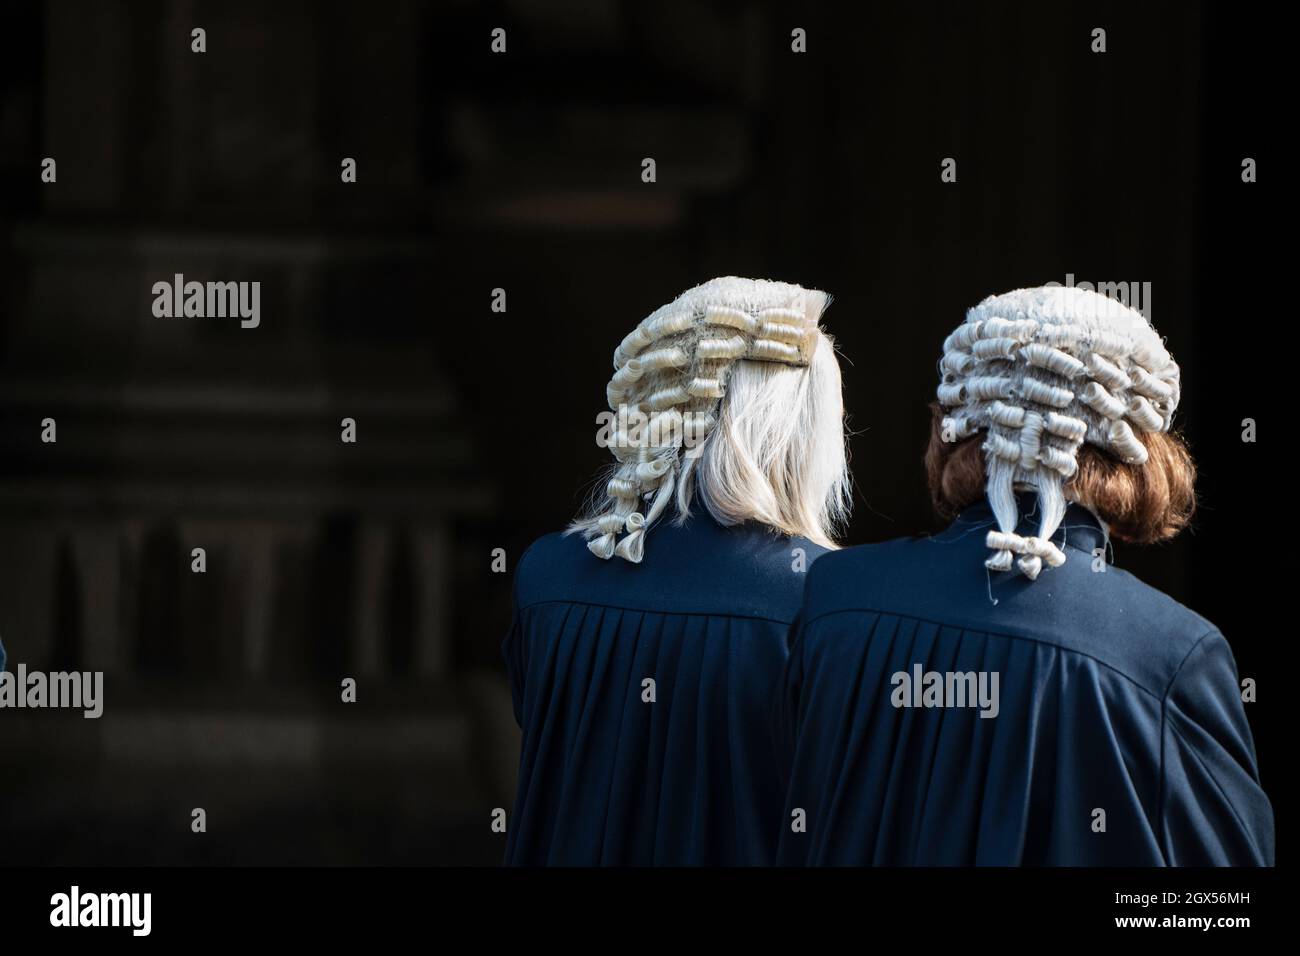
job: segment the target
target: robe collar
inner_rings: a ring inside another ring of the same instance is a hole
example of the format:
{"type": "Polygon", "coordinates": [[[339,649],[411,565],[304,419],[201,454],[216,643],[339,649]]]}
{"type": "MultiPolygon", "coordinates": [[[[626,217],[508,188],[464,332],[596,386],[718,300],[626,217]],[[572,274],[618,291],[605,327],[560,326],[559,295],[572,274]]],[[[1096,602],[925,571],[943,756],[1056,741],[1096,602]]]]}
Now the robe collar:
{"type": "MultiPolygon", "coordinates": [[[[1070,502],[1060,525],[1051,538],[1058,546],[1071,548],[1090,554],[1097,548],[1109,548],[1109,535],[1105,524],[1089,509],[1076,503],[1070,502]]],[[[996,520],[991,506],[986,497],[962,511],[945,531],[935,536],[937,540],[949,540],[986,528],[996,528],[996,520]]],[[[1036,494],[1031,491],[1017,491],[1016,496],[1019,521],[1016,532],[1026,537],[1037,533],[1040,515],[1036,494]]]]}

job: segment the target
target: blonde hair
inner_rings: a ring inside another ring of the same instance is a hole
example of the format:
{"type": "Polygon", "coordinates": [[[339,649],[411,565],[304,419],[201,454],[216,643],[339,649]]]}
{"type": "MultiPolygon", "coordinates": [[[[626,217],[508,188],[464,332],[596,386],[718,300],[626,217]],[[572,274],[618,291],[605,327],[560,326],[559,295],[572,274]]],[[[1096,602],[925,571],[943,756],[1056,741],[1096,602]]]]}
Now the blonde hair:
{"type": "Polygon", "coordinates": [[[717,522],[728,526],[750,521],[830,547],[850,508],[840,372],[832,341],[817,325],[830,299],[823,293],[781,283],[726,277],[696,287],[645,319],[618,347],[606,399],[622,419],[607,442],[616,460],[581,516],[569,524],[568,533],[583,532],[594,555],[605,559],[616,555],[637,564],[643,557],[645,533],[673,502],[676,506],[675,524],[685,522],[696,495],[717,522]],[[642,418],[640,427],[626,428],[628,415],[642,418]],[[638,508],[643,499],[651,502],[644,513],[638,508]]]}

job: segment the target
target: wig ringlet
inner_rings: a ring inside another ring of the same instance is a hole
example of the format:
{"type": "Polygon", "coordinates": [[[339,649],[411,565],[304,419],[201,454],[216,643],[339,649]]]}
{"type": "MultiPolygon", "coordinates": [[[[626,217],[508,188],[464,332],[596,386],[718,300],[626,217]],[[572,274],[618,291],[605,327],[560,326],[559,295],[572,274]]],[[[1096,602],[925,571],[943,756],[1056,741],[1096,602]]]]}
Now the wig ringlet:
{"type": "MultiPolygon", "coordinates": [[[[1180,370],[1145,317],[1127,306],[1090,290],[1047,285],[989,297],[968,312],[966,320],[944,341],[937,398],[946,415],[941,422],[944,442],[960,443],[981,432],[987,495],[998,526],[987,534],[988,568],[1004,572],[1015,564],[1031,581],[1046,567],[1058,567],[1067,559],[1052,539],[1064,515],[1068,496],[1080,501],[1079,491],[1103,488],[1096,454],[1079,455],[1085,443],[1122,467],[1131,480],[1112,482],[1116,489],[1097,496],[1123,503],[1119,488],[1145,489],[1150,500],[1167,499],[1170,516],[1159,523],[1172,527],[1181,512],[1190,513],[1190,484],[1184,494],[1179,475],[1192,475],[1190,459],[1178,466],[1180,442],[1158,438],[1168,433],[1180,395],[1180,370]],[[1037,492],[1041,517],[1036,535],[1019,535],[1015,487],[1028,486],[1037,492]]],[[[1154,527],[1140,530],[1141,537],[1158,538],[1154,527]]],[[[931,473],[947,456],[932,455],[931,473]]]]}
{"type": "Polygon", "coordinates": [[[616,459],[582,515],[569,524],[568,533],[583,533],[594,556],[641,562],[648,530],[675,504],[674,522],[685,522],[696,496],[720,524],[730,526],[753,520],[786,535],[800,535],[828,548],[848,514],[850,501],[841,378],[833,341],[820,329],[820,318],[831,300],[825,293],[780,282],[724,277],[697,286],[648,316],[617,347],[606,399],[621,421],[641,422],[641,427],[620,427],[608,446],[616,459]]]}

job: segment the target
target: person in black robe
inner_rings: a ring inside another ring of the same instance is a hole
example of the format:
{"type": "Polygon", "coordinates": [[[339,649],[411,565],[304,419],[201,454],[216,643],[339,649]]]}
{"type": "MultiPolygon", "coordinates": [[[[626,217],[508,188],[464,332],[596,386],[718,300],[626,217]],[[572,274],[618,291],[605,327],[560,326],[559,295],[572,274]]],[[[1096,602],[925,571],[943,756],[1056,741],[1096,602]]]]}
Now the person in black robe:
{"type": "Polygon", "coordinates": [[[1273,865],[1273,811],[1262,788],[1232,652],[1215,625],[1110,563],[1111,540],[1150,542],[1167,539],[1188,523],[1194,506],[1194,469],[1185,445],[1168,430],[1181,385],[1178,368],[1143,316],[1096,293],[1050,286],[989,298],[946,341],[927,468],[936,509],[956,518],[944,533],[839,551],[817,562],[793,633],[777,727],[788,790],[777,861],[785,865],[1273,865]]]}
{"type": "Polygon", "coordinates": [[[773,860],[784,792],[772,744],[770,719],[785,658],[788,626],[797,612],[808,567],[829,548],[848,499],[840,376],[832,342],[818,327],[827,296],[782,283],[728,278],[698,286],[649,316],[620,344],[606,398],[615,414],[600,440],[616,458],[608,482],[568,532],[542,537],[527,550],[516,568],[513,620],[502,646],[522,741],[517,795],[507,826],[508,865],[764,865],[773,860]]]}

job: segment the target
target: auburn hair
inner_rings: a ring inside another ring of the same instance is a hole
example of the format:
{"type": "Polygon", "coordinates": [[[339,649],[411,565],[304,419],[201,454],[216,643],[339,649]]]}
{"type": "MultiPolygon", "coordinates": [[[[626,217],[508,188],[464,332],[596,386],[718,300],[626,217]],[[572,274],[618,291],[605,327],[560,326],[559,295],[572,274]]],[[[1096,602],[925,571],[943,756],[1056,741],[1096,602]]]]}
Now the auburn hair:
{"type": "MultiPolygon", "coordinates": [[[[1088,443],[1077,449],[1078,471],[1064,485],[1066,498],[1089,508],[1108,524],[1111,536],[1121,541],[1148,545],[1170,539],[1189,524],[1196,507],[1195,490],[1196,466],[1184,441],[1177,434],[1165,432],[1139,432],[1136,437],[1149,451],[1146,464],[1127,464],[1088,443]]],[[[924,459],[932,505],[939,516],[950,519],[985,496],[986,480],[982,433],[956,442],[943,440],[943,408],[932,402],[931,435],[924,459]]]]}

